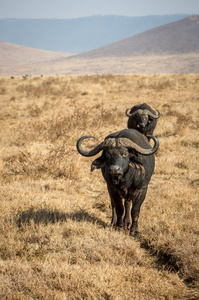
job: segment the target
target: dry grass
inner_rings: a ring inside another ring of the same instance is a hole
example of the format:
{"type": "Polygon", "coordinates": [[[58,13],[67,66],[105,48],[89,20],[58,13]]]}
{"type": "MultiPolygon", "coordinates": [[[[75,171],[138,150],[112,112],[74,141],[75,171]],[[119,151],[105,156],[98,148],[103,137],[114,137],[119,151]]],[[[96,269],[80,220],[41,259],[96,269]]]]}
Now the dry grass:
{"type": "Polygon", "coordinates": [[[38,77],[32,77],[26,80],[18,77],[13,80],[7,77],[0,77],[0,179],[1,183],[0,238],[0,299],[6,299],[156,299],[197,299],[199,284],[199,260],[198,187],[199,183],[198,166],[198,127],[199,75],[183,75],[125,75],[38,77]],[[127,120],[125,113],[126,108],[145,101],[154,108],[158,108],[162,114],[158,121],[155,133],[161,144],[156,156],[156,169],[151,181],[146,199],[142,206],[139,222],[140,235],[136,240],[129,236],[127,232],[117,232],[110,227],[111,211],[108,193],[100,171],[90,172],[90,165],[93,159],[80,156],[76,150],[76,140],[84,134],[94,134],[97,143],[110,133],[126,128],[127,120]]]}

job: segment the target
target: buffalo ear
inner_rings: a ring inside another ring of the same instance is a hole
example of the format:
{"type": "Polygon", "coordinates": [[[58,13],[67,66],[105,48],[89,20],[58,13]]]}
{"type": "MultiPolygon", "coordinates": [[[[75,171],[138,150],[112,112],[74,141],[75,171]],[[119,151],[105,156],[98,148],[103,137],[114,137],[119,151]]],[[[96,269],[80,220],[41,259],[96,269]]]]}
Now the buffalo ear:
{"type": "Polygon", "coordinates": [[[103,167],[105,163],[105,158],[104,160],[103,156],[102,156],[98,158],[93,161],[91,165],[91,171],[92,173],[95,169],[99,169],[103,167]]]}
{"type": "Polygon", "coordinates": [[[148,123],[151,123],[154,119],[150,116],[148,116],[148,123]]]}

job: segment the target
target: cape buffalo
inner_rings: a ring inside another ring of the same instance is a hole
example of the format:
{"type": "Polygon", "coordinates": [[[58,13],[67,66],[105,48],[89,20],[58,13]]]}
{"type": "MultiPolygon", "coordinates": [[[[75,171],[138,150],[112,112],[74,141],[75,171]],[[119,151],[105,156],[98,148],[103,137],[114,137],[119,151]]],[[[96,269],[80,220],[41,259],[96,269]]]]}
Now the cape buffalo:
{"type": "Polygon", "coordinates": [[[97,169],[101,169],[104,178],[107,184],[108,191],[111,199],[112,211],[112,224],[115,226],[128,228],[130,223],[130,209],[132,203],[131,215],[132,221],[130,229],[130,234],[134,236],[137,232],[139,214],[141,205],[145,198],[149,182],[154,171],[155,161],[154,154],[160,145],[156,137],[150,136],[154,142],[154,146],[151,147],[146,137],[139,132],[133,129],[126,129],[109,135],[105,138],[106,139],[93,149],[89,151],[83,150],[81,144],[84,139],[93,138],[93,136],[82,136],[77,142],[77,149],[80,154],[87,157],[93,156],[102,151],[102,155],[93,161],[91,167],[91,171],[97,169]],[[124,198],[124,207],[122,201],[124,198]]]}
{"type": "Polygon", "coordinates": [[[156,126],[157,120],[160,116],[160,113],[157,109],[158,114],[156,115],[155,111],[148,105],[146,103],[142,103],[144,104],[134,106],[130,109],[126,109],[126,114],[129,118],[127,123],[127,127],[129,128],[138,130],[140,132],[145,135],[153,135],[153,132],[156,126]]]}

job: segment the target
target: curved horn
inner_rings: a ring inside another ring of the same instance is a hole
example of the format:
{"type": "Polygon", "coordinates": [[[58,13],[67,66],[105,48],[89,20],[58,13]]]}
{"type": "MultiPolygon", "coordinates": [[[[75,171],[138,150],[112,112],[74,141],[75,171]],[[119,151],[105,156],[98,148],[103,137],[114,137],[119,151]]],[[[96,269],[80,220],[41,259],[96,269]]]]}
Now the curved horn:
{"type": "Polygon", "coordinates": [[[148,110],[146,109],[142,111],[144,112],[143,113],[147,114],[153,118],[154,119],[158,119],[159,118],[161,114],[159,110],[156,109],[156,110],[158,113],[158,115],[154,114],[148,110]]]}
{"type": "Polygon", "coordinates": [[[153,139],[154,143],[154,144],[153,148],[149,149],[148,152],[149,150],[148,154],[145,155],[149,155],[153,154],[158,150],[159,146],[159,142],[157,138],[155,136],[151,135],[147,135],[147,138],[149,138],[153,139]]]}
{"type": "Polygon", "coordinates": [[[133,115],[128,112],[132,109],[130,108],[126,109],[126,113],[125,111],[127,117],[132,117],[130,116],[133,115]]]}
{"type": "Polygon", "coordinates": [[[77,142],[76,146],[79,153],[84,156],[88,157],[93,156],[97,154],[101,151],[105,149],[105,148],[114,147],[115,147],[115,139],[113,138],[106,139],[93,149],[89,151],[86,151],[82,149],[81,144],[84,139],[91,138],[95,138],[92,136],[82,136],[77,142]]]}
{"type": "Polygon", "coordinates": [[[118,138],[117,141],[117,147],[126,147],[126,148],[135,150],[137,152],[142,155],[148,156],[153,154],[157,151],[159,146],[159,142],[157,138],[152,135],[147,135],[147,137],[153,138],[154,144],[153,148],[147,149],[143,148],[139,146],[135,143],[130,140],[131,139],[125,138],[118,138]]]}
{"type": "Polygon", "coordinates": [[[137,110],[132,113],[130,113],[128,112],[132,109],[130,108],[129,107],[126,111],[126,113],[127,117],[131,117],[137,114],[143,113],[142,112],[142,110],[140,109],[137,110]]]}
{"type": "Polygon", "coordinates": [[[90,138],[94,138],[95,137],[91,136],[85,135],[87,136],[82,136],[77,142],[76,146],[79,153],[84,156],[88,157],[93,156],[100,152],[102,149],[102,145],[101,145],[102,143],[97,146],[93,149],[89,151],[86,151],[82,149],[81,144],[84,139],[90,138]]]}
{"type": "Polygon", "coordinates": [[[137,152],[142,155],[148,156],[153,154],[157,151],[159,146],[159,142],[157,138],[152,135],[147,135],[147,137],[152,138],[155,144],[154,144],[153,148],[147,149],[141,147],[127,138],[110,138],[106,139],[101,143],[93,149],[89,151],[86,151],[82,149],[81,144],[82,141],[87,138],[95,138],[92,136],[84,136],[80,138],[77,142],[77,149],[80,154],[87,157],[93,156],[97,154],[101,151],[107,148],[114,147],[126,147],[126,148],[135,150],[137,152]]]}

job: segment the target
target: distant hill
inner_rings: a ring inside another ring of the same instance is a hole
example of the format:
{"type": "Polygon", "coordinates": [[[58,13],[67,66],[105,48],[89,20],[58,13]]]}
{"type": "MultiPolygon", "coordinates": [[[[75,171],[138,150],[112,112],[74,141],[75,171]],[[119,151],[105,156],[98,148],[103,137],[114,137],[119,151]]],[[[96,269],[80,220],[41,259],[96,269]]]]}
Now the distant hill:
{"type": "Polygon", "coordinates": [[[139,74],[158,73],[199,73],[199,16],[193,16],[175,22],[154,28],[145,32],[103,47],[76,55],[71,54],[32,49],[7,43],[0,42],[0,75],[46,74],[131,74],[135,73],[139,74]]]}
{"type": "Polygon", "coordinates": [[[67,57],[73,55],[70,53],[64,53],[49,51],[20,46],[21,45],[16,45],[9,43],[0,41],[0,60],[1,62],[6,61],[8,58],[10,62],[14,62],[18,61],[19,63],[22,62],[42,62],[46,60],[59,58],[62,57],[66,58],[67,57]]]}
{"type": "Polygon", "coordinates": [[[189,15],[182,15],[149,16],[139,17],[109,16],[96,16],[73,19],[0,19],[0,40],[14,44],[39,49],[71,53],[80,53],[98,48],[138,34],[147,30],[179,20],[188,16],[189,15]]]}
{"type": "Polygon", "coordinates": [[[23,74],[24,72],[29,74],[32,73],[41,74],[43,69],[42,65],[48,62],[49,66],[51,61],[58,59],[65,59],[73,54],[48,51],[30,48],[12,44],[10,43],[0,41],[0,75],[14,74],[23,74]]]}
{"type": "Polygon", "coordinates": [[[76,57],[83,58],[87,57],[89,58],[108,57],[112,56],[121,57],[137,56],[150,55],[164,55],[194,53],[199,53],[199,15],[188,17],[183,19],[166,25],[157,27],[126,39],[124,39],[106,46],[81,54],[76,57]]]}

